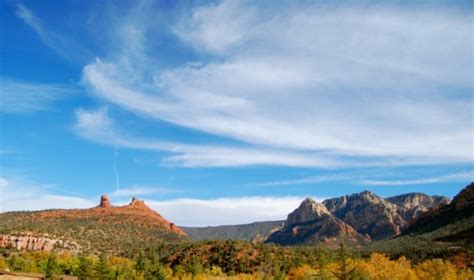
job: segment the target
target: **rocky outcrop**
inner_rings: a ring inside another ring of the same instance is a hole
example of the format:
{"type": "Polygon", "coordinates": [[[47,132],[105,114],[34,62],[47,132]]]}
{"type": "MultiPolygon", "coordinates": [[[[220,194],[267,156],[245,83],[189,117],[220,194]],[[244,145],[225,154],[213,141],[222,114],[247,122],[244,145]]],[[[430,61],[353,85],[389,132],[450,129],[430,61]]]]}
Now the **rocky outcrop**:
{"type": "Polygon", "coordinates": [[[0,248],[13,248],[19,250],[40,250],[49,251],[53,249],[55,244],[58,240],[55,240],[43,237],[26,236],[6,235],[0,235],[0,248]]]}
{"type": "Polygon", "coordinates": [[[143,200],[140,200],[134,197],[133,197],[130,203],[129,204],[130,207],[136,207],[138,208],[143,207],[148,208],[144,202],[143,200]]]}
{"type": "Polygon", "coordinates": [[[59,239],[51,238],[47,235],[37,235],[30,233],[25,233],[23,234],[18,234],[12,235],[4,234],[0,235],[0,248],[12,249],[21,250],[33,250],[50,251],[56,249],[59,251],[67,251],[71,253],[79,252],[79,245],[73,242],[69,242],[59,239]]]}
{"type": "Polygon", "coordinates": [[[301,204],[298,209],[289,214],[286,223],[289,225],[300,224],[309,222],[317,220],[326,215],[330,215],[330,213],[327,209],[323,204],[317,202],[310,198],[306,198],[301,204]]]}
{"type": "Polygon", "coordinates": [[[449,204],[451,200],[447,197],[443,196],[430,196],[423,193],[409,193],[387,198],[384,199],[400,207],[407,209],[413,209],[418,207],[427,210],[441,204],[449,204]]]}
{"type": "Polygon", "coordinates": [[[399,214],[397,205],[385,200],[369,191],[348,195],[338,198],[325,200],[323,203],[332,214],[341,220],[350,225],[361,234],[368,235],[374,240],[378,240],[398,235],[408,224],[403,217],[399,214]]]}
{"type": "Polygon", "coordinates": [[[328,245],[336,245],[342,237],[346,242],[355,243],[359,243],[365,241],[370,241],[367,237],[360,235],[354,228],[340,220],[331,214],[324,205],[313,200],[307,197],[298,208],[288,215],[288,217],[283,228],[270,235],[266,242],[270,243],[274,243],[282,245],[311,244],[324,243],[328,245]]]}
{"type": "Polygon", "coordinates": [[[422,213],[426,212],[432,208],[438,207],[441,205],[446,205],[450,203],[450,199],[446,197],[442,196],[431,196],[421,193],[410,193],[386,198],[386,200],[398,206],[399,207],[398,211],[407,222],[411,222],[416,219],[420,217],[422,213]]]}
{"type": "Polygon", "coordinates": [[[112,206],[109,199],[107,195],[102,195],[100,201],[100,203],[98,207],[112,207],[112,206]]]}
{"type": "MultiPolygon", "coordinates": [[[[147,206],[144,201],[133,197],[131,201],[128,205],[123,206],[115,207],[111,205],[107,196],[102,194],[99,207],[106,211],[104,214],[113,216],[114,215],[126,215],[133,216],[142,220],[146,223],[147,222],[151,225],[157,225],[177,234],[182,235],[186,235],[184,231],[183,231],[173,223],[170,222],[164,218],[157,212],[147,206]]],[[[90,214],[94,214],[91,211],[90,214]]]]}

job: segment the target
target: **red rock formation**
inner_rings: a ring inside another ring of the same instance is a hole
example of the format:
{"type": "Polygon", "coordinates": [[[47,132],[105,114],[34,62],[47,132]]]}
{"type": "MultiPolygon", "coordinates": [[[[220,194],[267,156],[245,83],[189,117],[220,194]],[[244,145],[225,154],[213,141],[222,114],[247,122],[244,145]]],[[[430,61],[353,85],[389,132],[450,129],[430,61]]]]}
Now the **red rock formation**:
{"type": "Polygon", "coordinates": [[[101,198],[100,202],[99,207],[112,207],[112,206],[109,199],[107,195],[102,195],[101,198]]]}
{"type": "Polygon", "coordinates": [[[371,241],[368,237],[360,234],[352,227],[336,217],[332,215],[324,205],[315,201],[310,198],[306,198],[299,207],[289,214],[284,227],[272,233],[268,238],[266,242],[284,245],[311,244],[323,243],[330,247],[338,244],[338,240],[342,238],[347,242],[354,244],[358,244],[371,241]]]}
{"type": "Polygon", "coordinates": [[[134,197],[128,205],[120,206],[112,206],[106,194],[101,196],[100,204],[96,207],[88,209],[57,210],[47,211],[42,211],[38,213],[39,218],[56,218],[60,217],[66,219],[96,218],[104,223],[108,223],[112,217],[120,216],[122,218],[127,217],[131,224],[137,224],[148,227],[160,227],[183,236],[187,235],[181,229],[164,218],[158,213],[146,205],[145,202],[134,197]]]}
{"type": "Polygon", "coordinates": [[[409,225],[398,212],[398,206],[381,198],[369,191],[364,192],[348,195],[342,197],[325,200],[323,203],[332,214],[341,220],[350,225],[361,234],[368,235],[374,240],[378,240],[391,237],[400,234],[401,230],[409,225]]]}
{"type": "Polygon", "coordinates": [[[134,207],[144,207],[148,208],[144,202],[143,200],[140,200],[134,197],[133,196],[131,203],[130,201],[129,206],[134,207]]]}

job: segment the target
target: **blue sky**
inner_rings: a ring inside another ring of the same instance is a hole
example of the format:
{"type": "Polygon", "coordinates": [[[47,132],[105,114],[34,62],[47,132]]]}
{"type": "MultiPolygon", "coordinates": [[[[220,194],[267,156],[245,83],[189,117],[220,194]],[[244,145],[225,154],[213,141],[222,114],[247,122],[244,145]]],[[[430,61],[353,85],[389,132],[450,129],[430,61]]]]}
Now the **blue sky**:
{"type": "Polygon", "coordinates": [[[382,196],[413,192],[453,196],[473,179],[474,146],[473,101],[472,5],[471,1],[405,2],[296,2],[215,1],[192,3],[170,1],[0,1],[0,8],[0,134],[0,210],[89,207],[96,204],[100,194],[109,194],[114,203],[123,203],[137,195],[178,225],[207,225],[241,223],[259,220],[282,219],[306,196],[322,199],[368,189],[382,196]]]}

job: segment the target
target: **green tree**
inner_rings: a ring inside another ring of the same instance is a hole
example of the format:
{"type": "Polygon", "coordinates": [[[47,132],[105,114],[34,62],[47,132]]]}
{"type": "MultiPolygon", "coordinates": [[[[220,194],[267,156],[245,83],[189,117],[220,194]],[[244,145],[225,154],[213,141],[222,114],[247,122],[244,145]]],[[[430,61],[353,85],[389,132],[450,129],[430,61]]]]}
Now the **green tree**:
{"type": "Polygon", "coordinates": [[[339,268],[337,272],[335,272],[335,275],[338,279],[345,280],[351,279],[353,274],[354,274],[354,268],[350,269],[350,256],[349,252],[346,247],[343,237],[341,237],[341,239],[338,251],[338,258],[339,268]]]}
{"type": "Polygon", "coordinates": [[[107,258],[104,254],[102,254],[96,264],[94,268],[94,276],[99,279],[105,279],[105,280],[114,278],[113,277],[113,274],[108,263],[107,258]]]}
{"type": "Polygon", "coordinates": [[[0,257],[0,271],[2,271],[8,268],[8,265],[5,259],[1,256],[0,257]]]}
{"type": "Polygon", "coordinates": [[[148,273],[147,277],[151,276],[151,278],[146,278],[148,279],[165,280],[169,278],[169,276],[166,270],[160,263],[156,263],[153,267],[155,269],[149,273],[148,273]]]}
{"type": "Polygon", "coordinates": [[[12,271],[33,272],[37,271],[36,270],[36,265],[34,261],[28,259],[21,256],[15,255],[11,255],[7,260],[8,265],[12,271]]]}
{"type": "Polygon", "coordinates": [[[80,256],[79,259],[79,264],[74,274],[81,280],[86,280],[91,279],[94,277],[93,264],[92,260],[85,256],[80,256]]]}
{"type": "Polygon", "coordinates": [[[58,272],[58,264],[56,260],[56,257],[53,253],[49,255],[47,259],[45,268],[44,270],[46,279],[56,279],[56,275],[58,272]]]}
{"type": "Polygon", "coordinates": [[[187,271],[195,275],[201,274],[204,270],[200,260],[198,256],[194,255],[195,256],[192,256],[191,260],[187,267],[187,271]]]}
{"type": "Polygon", "coordinates": [[[137,272],[144,274],[148,271],[149,271],[151,266],[151,262],[147,257],[142,254],[136,259],[135,266],[135,270],[136,268],[137,272]]]}

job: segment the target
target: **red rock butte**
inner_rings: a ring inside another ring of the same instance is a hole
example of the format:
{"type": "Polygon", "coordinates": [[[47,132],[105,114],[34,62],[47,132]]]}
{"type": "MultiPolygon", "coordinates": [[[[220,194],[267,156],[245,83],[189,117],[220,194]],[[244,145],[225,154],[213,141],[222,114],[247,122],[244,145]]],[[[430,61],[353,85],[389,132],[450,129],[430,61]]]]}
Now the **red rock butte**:
{"type": "Polygon", "coordinates": [[[89,218],[93,217],[104,223],[107,223],[118,216],[122,219],[128,217],[131,224],[135,224],[148,227],[160,227],[180,235],[186,236],[185,232],[175,225],[167,220],[154,210],[148,207],[143,200],[140,200],[134,197],[128,205],[118,206],[113,206],[110,201],[107,195],[101,195],[99,206],[87,209],[58,210],[46,211],[41,211],[38,217],[47,219],[48,218],[61,217],[75,219],[89,218]]]}
{"type": "Polygon", "coordinates": [[[112,206],[109,199],[107,195],[102,195],[101,198],[100,202],[99,207],[112,207],[112,206]]]}

